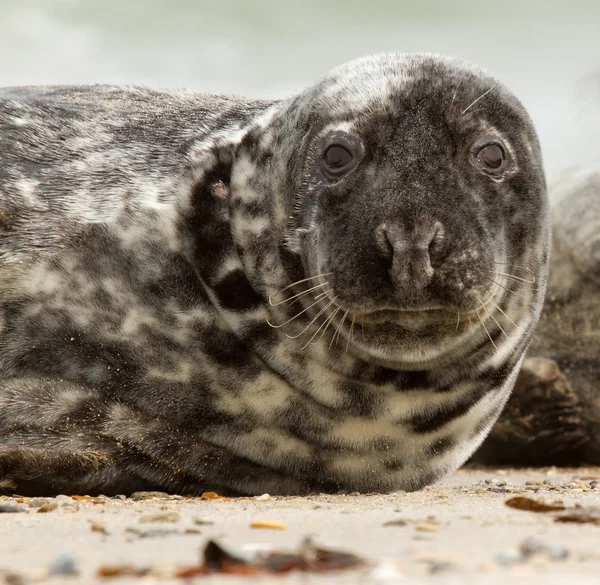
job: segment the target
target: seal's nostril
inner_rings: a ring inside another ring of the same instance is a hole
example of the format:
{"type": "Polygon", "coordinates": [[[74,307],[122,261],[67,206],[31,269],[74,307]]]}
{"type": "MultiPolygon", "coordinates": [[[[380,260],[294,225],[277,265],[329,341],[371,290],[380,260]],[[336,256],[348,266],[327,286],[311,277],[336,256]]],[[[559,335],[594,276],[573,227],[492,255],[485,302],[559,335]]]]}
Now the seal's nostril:
{"type": "Polygon", "coordinates": [[[443,253],[445,241],[445,230],[440,222],[436,222],[433,227],[432,231],[432,235],[429,244],[428,248],[430,259],[432,263],[439,259],[443,253]]]}
{"type": "Polygon", "coordinates": [[[388,232],[388,227],[386,223],[382,223],[375,231],[375,236],[376,246],[379,255],[388,268],[391,264],[394,254],[394,247],[388,232]]]}

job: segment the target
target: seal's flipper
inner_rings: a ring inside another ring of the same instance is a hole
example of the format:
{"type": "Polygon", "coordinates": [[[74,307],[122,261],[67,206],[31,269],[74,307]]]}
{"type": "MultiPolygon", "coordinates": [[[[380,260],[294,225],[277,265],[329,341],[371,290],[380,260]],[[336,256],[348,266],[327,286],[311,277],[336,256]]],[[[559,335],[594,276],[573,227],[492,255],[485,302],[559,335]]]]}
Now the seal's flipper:
{"type": "Polygon", "coordinates": [[[567,378],[560,370],[555,361],[542,358],[529,358],[524,362],[513,392],[503,412],[486,441],[473,457],[471,462],[495,465],[573,465],[582,461],[584,448],[588,438],[581,415],[581,409],[578,399],[567,378]]]}

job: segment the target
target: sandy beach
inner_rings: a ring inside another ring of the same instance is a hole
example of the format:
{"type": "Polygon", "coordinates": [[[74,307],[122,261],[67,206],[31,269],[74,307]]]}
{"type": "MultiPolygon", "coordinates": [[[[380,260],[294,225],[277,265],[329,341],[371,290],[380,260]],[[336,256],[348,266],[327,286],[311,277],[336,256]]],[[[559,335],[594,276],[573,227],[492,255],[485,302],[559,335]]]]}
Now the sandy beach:
{"type": "Polygon", "coordinates": [[[210,493],[199,499],[152,493],[135,494],[133,498],[81,497],[34,498],[2,497],[0,503],[3,540],[0,549],[0,574],[9,585],[38,582],[46,584],[128,583],[351,583],[431,583],[484,584],[517,582],[530,584],[577,583],[598,583],[600,566],[600,468],[561,469],[547,468],[519,470],[492,469],[460,471],[436,485],[416,493],[319,495],[304,497],[274,497],[267,494],[253,498],[222,498],[210,493]],[[264,559],[276,552],[306,551],[305,538],[312,538],[313,546],[356,555],[356,567],[328,572],[314,566],[273,574],[260,568],[264,559]],[[206,544],[212,540],[243,561],[229,570],[242,574],[200,574],[206,544]]]}

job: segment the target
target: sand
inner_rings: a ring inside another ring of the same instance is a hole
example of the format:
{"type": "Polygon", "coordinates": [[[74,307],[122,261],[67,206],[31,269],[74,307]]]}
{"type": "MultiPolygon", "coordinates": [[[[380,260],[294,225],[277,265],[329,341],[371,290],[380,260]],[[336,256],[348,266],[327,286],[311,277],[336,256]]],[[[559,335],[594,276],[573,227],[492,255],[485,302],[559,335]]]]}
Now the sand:
{"type": "Polygon", "coordinates": [[[142,500],[101,498],[73,499],[64,495],[53,499],[0,498],[0,506],[17,506],[26,512],[1,514],[0,579],[12,584],[36,582],[47,584],[120,583],[187,583],[174,575],[178,569],[199,565],[206,542],[213,539],[245,557],[276,550],[297,550],[306,537],[312,537],[315,544],[353,553],[365,559],[364,567],[330,573],[293,572],[282,575],[216,575],[196,577],[188,583],[232,584],[255,583],[433,584],[552,583],[600,583],[600,524],[556,521],[561,515],[578,513],[578,507],[600,507],[600,468],[562,469],[551,468],[531,470],[462,470],[438,484],[416,493],[324,495],[305,497],[274,497],[266,495],[257,498],[209,499],[160,496],[142,500]],[[504,502],[518,496],[532,498],[538,502],[562,502],[567,510],[541,513],[510,508],[504,502]],[[145,576],[98,577],[98,571],[120,565],[144,572],[145,576]],[[251,528],[252,521],[284,525],[279,528],[251,528]]]}

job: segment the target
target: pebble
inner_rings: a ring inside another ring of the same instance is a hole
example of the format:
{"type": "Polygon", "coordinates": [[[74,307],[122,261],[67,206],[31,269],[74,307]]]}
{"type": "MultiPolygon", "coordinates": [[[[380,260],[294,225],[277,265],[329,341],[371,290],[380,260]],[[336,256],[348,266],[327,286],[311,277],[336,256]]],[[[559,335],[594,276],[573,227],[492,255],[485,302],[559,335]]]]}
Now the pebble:
{"type": "Polygon", "coordinates": [[[28,507],[33,508],[38,508],[49,503],[51,499],[45,498],[32,498],[28,503],[28,507]]]}
{"type": "Polygon", "coordinates": [[[26,510],[20,506],[12,504],[0,504],[0,513],[18,513],[27,512],[27,510],[26,510]]]}
{"type": "Polygon", "coordinates": [[[436,574],[440,573],[445,572],[454,568],[454,565],[450,562],[446,561],[428,560],[429,570],[431,574],[436,574]]]}
{"type": "Polygon", "coordinates": [[[106,528],[102,523],[92,520],[90,520],[90,528],[93,532],[97,532],[101,533],[108,536],[108,532],[106,528]]]}
{"type": "Polygon", "coordinates": [[[180,514],[176,512],[164,512],[161,513],[145,515],[140,518],[140,523],[148,523],[157,522],[174,523],[180,521],[180,514]]]}
{"type": "Polygon", "coordinates": [[[495,561],[499,564],[506,567],[520,563],[524,560],[521,553],[515,550],[508,550],[502,552],[495,555],[495,561]]]}
{"type": "Polygon", "coordinates": [[[78,575],[79,571],[76,560],[71,554],[62,554],[55,559],[51,564],[48,571],[48,575],[78,575]]]}
{"type": "Polygon", "coordinates": [[[59,506],[59,504],[55,501],[50,501],[50,502],[41,506],[37,511],[37,513],[47,513],[56,510],[59,506]]]}
{"type": "Polygon", "coordinates": [[[57,495],[54,499],[54,501],[60,504],[66,505],[70,505],[73,504],[73,500],[70,496],[59,494],[61,495],[57,495]]]}
{"type": "Polygon", "coordinates": [[[160,538],[170,536],[178,535],[182,534],[177,530],[173,529],[165,529],[161,528],[151,529],[145,531],[132,528],[127,528],[126,531],[128,533],[134,534],[142,538],[160,538]]]}
{"type": "Polygon", "coordinates": [[[416,525],[415,528],[417,531],[426,532],[437,532],[439,529],[439,525],[429,522],[421,522],[416,525]]]}
{"type": "Polygon", "coordinates": [[[383,524],[383,526],[387,527],[392,526],[405,526],[409,523],[406,520],[402,519],[398,519],[394,520],[388,521],[383,524]]]}
{"type": "Polygon", "coordinates": [[[257,501],[266,501],[271,499],[271,498],[270,494],[266,493],[258,496],[255,496],[253,499],[257,501]]]}
{"type": "Polygon", "coordinates": [[[257,520],[250,523],[250,528],[272,529],[279,530],[283,530],[287,529],[287,525],[283,523],[263,520],[257,520]]]}
{"type": "Polygon", "coordinates": [[[168,498],[171,496],[165,492],[155,491],[139,491],[131,493],[131,497],[132,499],[137,501],[156,498],[163,499],[168,498]]]}
{"type": "Polygon", "coordinates": [[[548,555],[551,560],[565,560],[569,555],[568,549],[563,545],[555,543],[548,543],[536,538],[527,538],[520,546],[520,551],[524,558],[527,559],[535,555],[542,554],[548,555]]]}

